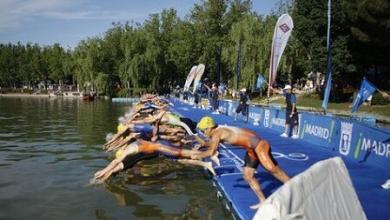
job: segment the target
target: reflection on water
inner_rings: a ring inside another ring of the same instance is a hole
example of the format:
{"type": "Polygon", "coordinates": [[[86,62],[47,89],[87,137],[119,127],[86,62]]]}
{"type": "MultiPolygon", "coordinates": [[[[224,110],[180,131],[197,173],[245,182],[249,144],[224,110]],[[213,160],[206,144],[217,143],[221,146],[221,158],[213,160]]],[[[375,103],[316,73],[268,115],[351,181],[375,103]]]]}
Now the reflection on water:
{"type": "Polygon", "coordinates": [[[223,210],[215,195],[215,190],[199,168],[187,167],[163,158],[142,162],[129,171],[119,174],[103,185],[93,186],[87,186],[88,181],[95,171],[105,166],[109,161],[109,156],[100,149],[107,133],[114,131],[118,117],[122,115],[128,110],[128,106],[104,101],[88,102],[73,99],[23,98],[0,98],[0,219],[229,219],[230,215],[223,210]]]}

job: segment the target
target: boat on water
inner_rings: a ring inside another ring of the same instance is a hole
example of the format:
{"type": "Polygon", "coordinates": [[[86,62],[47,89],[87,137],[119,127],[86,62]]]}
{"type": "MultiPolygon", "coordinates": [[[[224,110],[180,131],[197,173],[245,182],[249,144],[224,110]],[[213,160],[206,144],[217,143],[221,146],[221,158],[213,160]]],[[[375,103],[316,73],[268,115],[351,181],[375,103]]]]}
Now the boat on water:
{"type": "Polygon", "coordinates": [[[82,99],[85,101],[93,101],[95,99],[96,95],[95,93],[82,93],[82,99]]]}

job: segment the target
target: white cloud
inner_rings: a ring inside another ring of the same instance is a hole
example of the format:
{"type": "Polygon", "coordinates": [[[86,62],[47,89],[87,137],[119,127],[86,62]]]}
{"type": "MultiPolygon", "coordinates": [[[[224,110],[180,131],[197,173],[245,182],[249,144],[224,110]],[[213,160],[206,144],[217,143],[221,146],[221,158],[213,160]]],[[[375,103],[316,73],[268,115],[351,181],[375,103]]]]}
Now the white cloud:
{"type": "Polygon", "coordinates": [[[26,23],[35,21],[39,18],[43,17],[51,19],[76,20],[108,20],[113,21],[124,20],[128,20],[145,17],[143,14],[131,13],[125,10],[115,11],[105,10],[93,4],[86,6],[87,0],[70,1],[68,0],[0,0],[0,30],[17,29],[26,23]]]}
{"type": "Polygon", "coordinates": [[[130,18],[134,19],[135,18],[144,17],[144,15],[142,14],[136,14],[124,11],[112,11],[96,9],[88,9],[90,10],[70,11],[49,11],[42,13],[42,15],[47,17],[59,19],[73,20],[77,19],[84,20],[110,20],[114,21],[121,20],[129,20],[130,18]]]}
{"type": "Polygon", "coordinates": [[[0,29],[16,28],[22,25],[23,23],[34,20],[34,17],[45,11],[65,9],[67,8],[67,0],[2,0],[0,3],[0,29]]]}

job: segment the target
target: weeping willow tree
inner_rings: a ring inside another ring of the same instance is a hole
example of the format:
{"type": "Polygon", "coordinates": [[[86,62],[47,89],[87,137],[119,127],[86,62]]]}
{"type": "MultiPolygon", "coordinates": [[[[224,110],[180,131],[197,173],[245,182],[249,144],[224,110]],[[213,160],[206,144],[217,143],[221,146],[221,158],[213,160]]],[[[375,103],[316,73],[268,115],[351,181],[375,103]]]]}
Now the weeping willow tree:
{"type": "Polygon", "coordinates": [[[96,38],[92,38],[87,40],[80,43],[75,50],[75,56],[76,60],[75,73],[79,88],[80,86],[84,90],[88,90],[95,91],[95,80],[98,74],[97,68],[99,60],[99,55],[100,39],[96,38]]]}
{"type": "MultiPolygon", "coordinates": [[[[237,65],[237,56],[241,56],[241,75],[238,86],[250,88],[255,84],[256,77],[258,73],[268,74],[269,59],[272,37],[272,33],[269,32],[274,26],[270,24],[276,19],[271,18],[264,19],[260,16],[253,14],[245,16],[243,19],[233,24],[230,33],[230,46],[225,49],[223,53],[224,60],[227,63],[230,70],[235,70],[237,65]],[[239,53],[237,48],[241,41],[241,55],[239,53]]],[[[235,77],[232,73],[229,81],[231,87],[235,77]]]]}

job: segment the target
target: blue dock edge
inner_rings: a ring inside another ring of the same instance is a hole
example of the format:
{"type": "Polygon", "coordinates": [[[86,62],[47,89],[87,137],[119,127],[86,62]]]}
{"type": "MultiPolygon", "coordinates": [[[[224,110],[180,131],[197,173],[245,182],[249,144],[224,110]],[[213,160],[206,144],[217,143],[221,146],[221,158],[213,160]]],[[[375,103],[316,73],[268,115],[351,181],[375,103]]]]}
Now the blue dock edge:
{"type": "MultiPolygon", "coordinates": [[[[269,141],[272,148],[272,153],[279,165],[283,169],[292,177],[304,171],[317,162],[336,156],[341,156],[347,168],[356,192],[368,219],[390,219],[390,190],[386,190],[380,187],[390,176],[390,130],[374,127],[357,121],[310,113],[300,113],[299,139],[283,138],[278,135],[284,130],[285,114],[283,109],[252,106],[249,107],[249,124],[242,121],[234,121],[232,117],[235,107],[233,102],[220,101],[220,115],[212,115],[209,110],[197,109],[176,99],[170,99],[174,106],[173,111],[198,122],[201,117],[211,115],[218,124],[228,124],[234,126],[243,127],[253,130],[261,137],[269,141]]],[[[241,173],[245,152],[243,148],[226,145],[219,148],[221,165],[215,168],[217,175],[213,179],[213,185],[217,188],[217,197],[223,197],[223,203],[236,219],[252,219],[256,212],[248,207],[258,202],[256,197],[243,178],[241,173]]],[[[258,168],[255,176],[258,180],[264,193],[268,196],[278,189],[282,184],[262,168],[258,168]]]]}
{"type": "Polygon", "coordinates": [[[114,102],[119,103],[117,102],[122,103],[131,103],[138,102],[139,100],[139,98],[112,98],[111,101],[114,102]]]}

